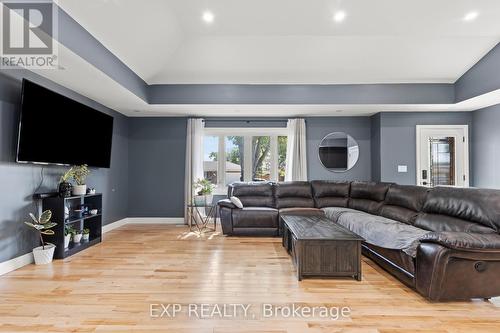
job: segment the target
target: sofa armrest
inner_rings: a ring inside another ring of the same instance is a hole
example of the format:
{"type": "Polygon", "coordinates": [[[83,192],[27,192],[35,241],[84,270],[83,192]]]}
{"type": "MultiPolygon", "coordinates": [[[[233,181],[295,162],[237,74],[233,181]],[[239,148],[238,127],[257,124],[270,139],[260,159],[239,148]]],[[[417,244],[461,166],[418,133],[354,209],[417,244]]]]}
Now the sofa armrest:
{"type": "Polygon", "coordinates": [[[218,200],[218,204],[220,207],[224,207],[233,209],[237,209],[236,205],[235,205],[228,199],[218,200]]]}
{"type": "Polygon", "coordinates": [[[426,235],[420,239],[420,242],[425,243],[433,243],[441,245],[447,248],[458,250],[472,250],[485,251],[483,250],[492,251],[500,251],[500,235],[496,234],[483,234],[463,232],[433,232],[426,235]]]}

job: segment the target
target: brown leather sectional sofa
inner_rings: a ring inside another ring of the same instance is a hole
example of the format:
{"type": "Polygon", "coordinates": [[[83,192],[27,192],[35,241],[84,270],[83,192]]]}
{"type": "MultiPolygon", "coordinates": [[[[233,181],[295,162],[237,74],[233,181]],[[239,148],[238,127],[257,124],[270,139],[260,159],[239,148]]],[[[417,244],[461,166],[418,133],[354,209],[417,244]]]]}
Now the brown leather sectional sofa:
{"type": "Polygon", "coordinates": [[[281,231],[280,216],[284,214],[305,215],[325,215],[335,223],[339,223],[364,237],[363,253],[402,281],[430,300],[457,300],[500,296],[500,191],[483,189],[465,189],[441,187],[430,189],[421,187],[382,183],[314,181],[310,182],[266,183],[236,183],[229,186],[228,196],[237,196],[245,206],[239,209],[227,199],[219,202],[220,214],[223,233],[227,235],[279,236],[281,231]]]}

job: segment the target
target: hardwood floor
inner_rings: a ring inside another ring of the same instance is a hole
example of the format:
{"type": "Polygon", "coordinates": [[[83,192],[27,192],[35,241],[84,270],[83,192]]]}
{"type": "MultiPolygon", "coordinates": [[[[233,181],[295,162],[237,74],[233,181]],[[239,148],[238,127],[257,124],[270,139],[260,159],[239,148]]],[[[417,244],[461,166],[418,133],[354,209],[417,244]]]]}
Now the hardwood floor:
{"type": "Polygon", "coordinates": [[[201,237],[189,232],[186,227],[155,225],[127,225],[107,233],[103,243],[63,261],[55,261],[52,265],[40,266],[31,265],[0,277],[0,331],[111,332],[115,331],[202,332],[230,333],[235,332],[494,332],[500,332],[500,302],[496,300],[446,303],[430,303],[392,277],[368,259],[363,258],[363,281],[359,282],[352,279],[306,280],[298,282],[289,255],[282,249],[280,238],[227,238],[214,233],[201,237]],[[305,306],[350,307],[350,316],[337,320],[326,318],[264,318],[259,311],[265,303],[277,305],[295,304],[305,306]],[[250,304],[255,317],[199,319],[188,315],[187,307],[191,304],[250,304]],[[174,318],[151,318],[150,313],[151,304],[182,304],[182,311],[174,318]]]}

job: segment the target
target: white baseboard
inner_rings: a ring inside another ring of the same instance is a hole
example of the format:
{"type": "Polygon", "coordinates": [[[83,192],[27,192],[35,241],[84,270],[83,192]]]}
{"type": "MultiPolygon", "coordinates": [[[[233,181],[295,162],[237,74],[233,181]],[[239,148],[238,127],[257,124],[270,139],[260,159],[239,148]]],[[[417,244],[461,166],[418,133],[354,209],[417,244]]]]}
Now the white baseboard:
{"type": "MultiPolygon", "coordinates": [[[[127,224],[162,224],[175,225],[184,224],[184,218],[180,217],[174,218],[126,218],[113,222],[102,227],[102,232],[103,234],[127,224]]],[[[34,262],[33,255],[32,253],[28,253],[1,263],[0,264],[0,276],[8,273],[22,267],[30,264],[34,262]]]]}
{"type": "Polygon", "coordinates": [[[137,218],[133,217],[135,218],[127,218],[127,224],[167,224],[172,225],[185,224],[184,219],[183,217],[167,218],[149,218],[151,217],[143,218],[137,218]]]}
{"type": "Polygon", "coordinates": [[[26,254],[0,263],[0,276],[4,274],[8,273],[22,267],[30,264],[34,262],[33,255],[32,253],[28,253],[26,254]]]}

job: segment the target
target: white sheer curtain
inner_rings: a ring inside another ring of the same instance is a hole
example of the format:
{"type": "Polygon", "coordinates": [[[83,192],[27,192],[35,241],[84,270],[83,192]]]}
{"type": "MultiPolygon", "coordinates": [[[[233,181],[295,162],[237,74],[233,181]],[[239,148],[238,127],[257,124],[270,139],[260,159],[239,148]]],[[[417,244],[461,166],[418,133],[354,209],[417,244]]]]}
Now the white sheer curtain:
{"type": "MultiPolygon", "coordinates": [[[[185,171],[185,205],[192,203],[193,197],[193,183],[197,181],[198,179],[203,178],[203,147],[204,125],[203,119],[199,118],[189,118],[187,124],[186,156],[185,171]]],[[[186,213],[187,210],[185,206],[185,223],[190,225],[190,220],[186,213]]]]}
{"type": "Polygon", "coordinates": [[[304,119],[289,119],[287,123],[287,129],[288,133],[286,162],[285,181],[307,181],[307,167],[306,144],[306,127],[304,119]]]}

